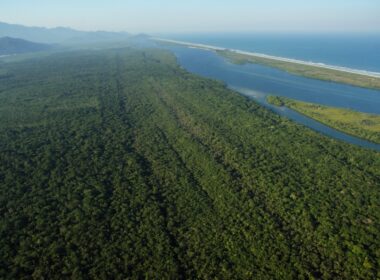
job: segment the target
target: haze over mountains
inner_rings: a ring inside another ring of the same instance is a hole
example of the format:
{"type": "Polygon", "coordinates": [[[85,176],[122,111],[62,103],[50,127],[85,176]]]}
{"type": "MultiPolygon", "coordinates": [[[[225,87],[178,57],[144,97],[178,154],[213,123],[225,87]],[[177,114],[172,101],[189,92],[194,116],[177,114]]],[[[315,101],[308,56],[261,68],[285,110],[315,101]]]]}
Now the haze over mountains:
{"type": "Polygon", "coordinates": [[[29,279],[180,279],[337,280],[380,280],[380,78],[380,9],[379,0],[198,1],[153,0],[147,1],[79,1],[13,0],[0,3],[0,280],[29,279]]]}
{"type": "Polygon", "coordinates": [[[23,53],[32,52],[43,51],[48,50],[54,48],[54,45],[37,43],[21,39],[9,37],[2,37],[4,38],[0,38],[0,55],[18,54],[23,53]]]}
{"type": "Polygon", "coordinates": [[[98,31],[94,32],[84,31],[80,31],[69,28],[63,27],[50,28],[38,27],[30,27],[16,24],[12,24],[0,22],[0,37],[9,37],[18,38],[35,42],[50,44],[61,44],[82,43],[86,43],[110,41],[124,40],[130,36],[127,32],[114,32],[98,31]]]}

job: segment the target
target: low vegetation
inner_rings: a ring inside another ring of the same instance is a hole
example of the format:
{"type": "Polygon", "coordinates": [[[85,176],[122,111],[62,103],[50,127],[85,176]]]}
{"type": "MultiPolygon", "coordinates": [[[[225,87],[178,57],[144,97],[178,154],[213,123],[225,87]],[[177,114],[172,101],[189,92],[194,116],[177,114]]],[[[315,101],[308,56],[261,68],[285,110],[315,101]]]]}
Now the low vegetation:
{"type": "Polygon", "coordinates": [[[270,95],[267,98],[268,103],[269,103],[273,105],[278,106],[280,107],[285,105],[282,97],[270,95]]]}
{"type": "Polygon", "coordinates": [[[122,49],[110,51],[75,52],[2,65],[9,74],[1,79],[0,90],[0,279],[321,279],[375,279],[379,277],[380,241],[380,154],[328,138],[278,116],[217,82],[194,76],[180,68],[171,54],[164,51],[122,49]]]}
{"type": "Polygon", "coordinates": [[[368,76],[329,69],[289,62],[280,61],[278,60],[250,55],[241,54],[226,50],[224,51],[217,51],[217,53],[225,57],[234,63],[240,64],[247,63],[253,63],[260,64],[280,69],[293,74],[310,78],[328,81],[341,83],[367,88],[376,89],[380,89],[380,78],[377,78],[368,76]]]}
{"type": "Polygon", "coordinates": [[[344,132],[376,143],[380,143],[380,115],[359,112],[347,109],[325,106],[318,104],[303,102],[281,97],[271,96],[267,98],[269,103],[278,106],[286,106],[303,114],[323,123],[336,129],[344,132]]]}

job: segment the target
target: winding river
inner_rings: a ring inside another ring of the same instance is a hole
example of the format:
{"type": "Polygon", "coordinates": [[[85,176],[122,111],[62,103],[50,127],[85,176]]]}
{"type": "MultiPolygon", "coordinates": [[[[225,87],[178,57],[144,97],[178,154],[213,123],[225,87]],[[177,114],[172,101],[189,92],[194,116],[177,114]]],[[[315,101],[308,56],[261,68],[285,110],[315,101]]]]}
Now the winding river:
{"type": "Polygon", "coordinates": [[[312,119],[287,108],[281,107],[277,107],[267,103],[266,98],[267,95],[275,95],[287,97],[307,102],[311,102],[329,106],[348,108],[358,111],[370,113],[380,114],[380,91],[367,89],[336,83],[322,81],[296,76],[276,69],[261,65],[253,64],[236,65],[228,61],[214,52],[206,50],[176,46],[166,47],[173,52],[177,57],[178,61],[182,67],[191,72],[199,75],[223,81],[232,89],[255,100],[279,114],[308,127],[325,135],[353,144],[366,148],[380,151],[380,145],[343,133],[312,119]]]}

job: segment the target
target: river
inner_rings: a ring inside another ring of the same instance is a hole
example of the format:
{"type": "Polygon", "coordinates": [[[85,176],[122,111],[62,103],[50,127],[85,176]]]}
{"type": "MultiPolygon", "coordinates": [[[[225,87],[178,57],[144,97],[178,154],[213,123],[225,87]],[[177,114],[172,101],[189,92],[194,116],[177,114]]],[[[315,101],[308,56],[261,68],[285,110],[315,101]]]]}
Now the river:
{"type": "Polygon", "coordinates": [[[230,88],[238,92],[255,100],[273,111],[294,121],[330,137],[363,147],[380,151],[380,145],[343,133],[287,108],[280,108],[267,103],[266,98],[267,95],[275,95],[287,97],[307,102],[311,102],[329,106],[347,108],[363,112],[380,114],[380,91],[362,88],[336,83],[322,81],[296,76],[267,66],[252,64],[237,65],[230,62],[224,58],[211,51],[193,48],[189,48],[180,46],[170,46],[166,47],[175,54],[181,66],[193,73],[206,77],[223,81],[230,88]]]}

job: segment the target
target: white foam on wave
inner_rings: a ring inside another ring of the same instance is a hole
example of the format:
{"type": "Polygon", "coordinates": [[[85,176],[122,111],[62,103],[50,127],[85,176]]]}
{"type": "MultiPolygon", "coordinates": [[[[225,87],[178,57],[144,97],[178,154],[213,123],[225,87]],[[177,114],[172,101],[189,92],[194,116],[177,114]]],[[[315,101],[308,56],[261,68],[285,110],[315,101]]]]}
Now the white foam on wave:
{"type": "Polygon", "coordinates": [[[280,61],[298,64],[303,65],[312,66],[326,69],[335,70],[343,72],[361,75],[367,76],[375,78],[380,78],[380,72],[374,72],[366,70],[353,69],[347,67],[330,65],[318,62],[306,61],[299,60],[297,59],[287,58],[275,56],[259,53],[245,51],[234,49],[223,48],[209,45],[193,43],[181,41],[167,39],[157,38],[150,38],[157,41],[167,42],[175,44],[182,45],[193,48],[203,49],[217,51],[230,51],[235,53],[249,56],[258,57],[280,61]]]}

